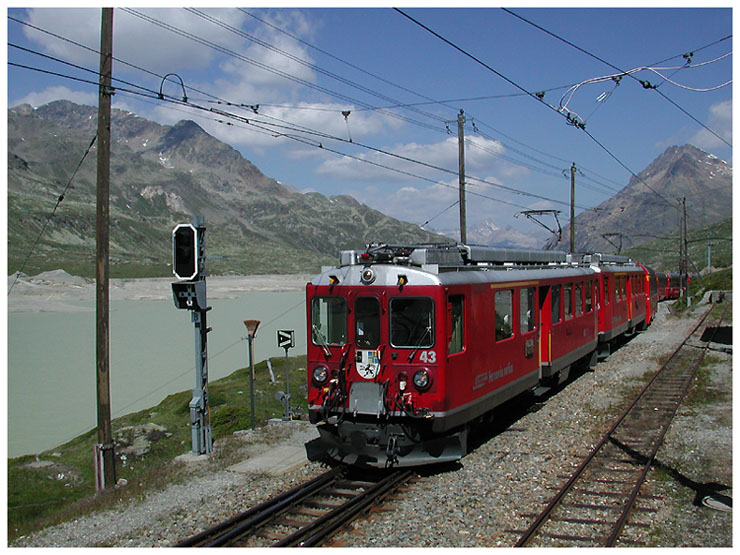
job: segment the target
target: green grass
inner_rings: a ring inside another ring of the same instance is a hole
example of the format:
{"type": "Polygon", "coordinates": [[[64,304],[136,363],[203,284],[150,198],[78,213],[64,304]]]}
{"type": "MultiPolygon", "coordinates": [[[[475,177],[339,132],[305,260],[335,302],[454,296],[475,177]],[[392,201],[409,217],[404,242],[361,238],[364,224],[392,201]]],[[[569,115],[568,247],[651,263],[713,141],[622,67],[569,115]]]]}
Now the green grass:
{"type": "MultiPolygon", "coordinates": [[[[51,466],[36,468],[28,467],[36,461],[36,456],[28,455],[8,460],[8,539],[12,540],[50,525],[75,518],[92,511],[113,507],[121,502],[142,498],[145,492],[183,480],[182,466],[172,462],[175,457],[191,451],[191,432],[189,406],[192,394],[189,390],[170,395],[155,407],[120,417],[113,421],[113,433],[117,453],[116,477],[125,479],[128,483],[125,487],[113,489],[97,495],[94,488],[93,447],[97,440],[97,430],[92,430],[63,445],[39,454],[38,460],[52,462],[51,466]],[[128,456],[124,465],[120,459],[120,449],[132,440],[132,432],[124,428],[151,423],[164,427],[167,431],[150,434],[151,442],[150,450],[141,457],[128,456]]],[[[223,378],[209,383],[212,434],[215,443],[230,437],[234,431],[251,428],[249,368],[242,368],[223,378]]],[[[278,357],[271,360],[276,381],[270,383],[266,360],[255,365],[255,419],[259,427],[269,419],[283,416],[283,405],[274,399],[274,394],[285,387],[285,358],[278,357]]],[[[305,356],[288,358],[291,381],[292,406],[306,410],[305,356]]],[[[217,466],[235,462],[232,454],[214,449],[208,464],[217,466]]]]}
{"type": "Polygon", "coordinates": [[[691,306],[693,306],[702,299],[707,291],[732,291],[732,283],[733,271],[731,267],[694,278],[689,285],[687,296],[682,297],[675,301],[673,305],[673,310],[684,311],[687,307],[687,298],[691,298],[691,306]]]}
{"type": "MultiPolygon", "coordinates": [[[[689,272],[694,273],[702,271],[706,268],[708,242],[712,244],[711,255],[711,263],[714,268],[725,268],[732,265],[732,218],[702,227],[689,229],[687,243],[690,263],[689,272]]],[[[670,236],[663,239],[656,239],[622,251],[623,255],[628,256],[659,271],[672,272],[678,272],[678,266],[679,236],[670,236]]]]}

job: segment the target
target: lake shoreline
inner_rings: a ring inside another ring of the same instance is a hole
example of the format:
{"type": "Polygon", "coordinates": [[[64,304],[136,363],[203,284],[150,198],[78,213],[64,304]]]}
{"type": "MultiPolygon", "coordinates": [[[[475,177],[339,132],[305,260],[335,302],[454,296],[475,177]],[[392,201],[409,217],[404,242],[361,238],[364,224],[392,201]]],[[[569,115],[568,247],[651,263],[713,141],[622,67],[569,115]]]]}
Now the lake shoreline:
{"type": "MultiPolygon", "coordinates": [[[[15,274],[8,276],[8,289],[13,288],[8,297],[8,312],[75,312],[92,310],[81,306],[77,303],[88,301],[94,303],[96,294],[96,285],[94,280],[71,275],[62,270],[55,270],[32,276],[20,275],[17,280],[15,274]]],[[[279,292],[302,291],[311,278],[310,274],[286,275],[271,275],[221,276],[206,277],[208,299],[227,299],[246,292],[279,292]]],[[[121,301],[125,300],[172,301],[171,283],[175,282],[175,278],[113,278],[109,280],[109,301],[121,301]]]]}

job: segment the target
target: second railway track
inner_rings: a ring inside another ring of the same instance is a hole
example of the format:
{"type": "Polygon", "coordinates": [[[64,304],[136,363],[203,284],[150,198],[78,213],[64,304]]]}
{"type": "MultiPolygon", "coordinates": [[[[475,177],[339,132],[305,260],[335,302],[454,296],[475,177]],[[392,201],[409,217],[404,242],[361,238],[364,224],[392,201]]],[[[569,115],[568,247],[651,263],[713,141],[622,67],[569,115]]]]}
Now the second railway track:
{"type": "MultiPolygon", "coordinates": [[[[638,502],[640,491],[670,424],[687,392],[706,352],[709,342],[701,349],[686,348],[691,338],[698,338],[703,330],[709,327],[709,310],[598,443],[539,515],[528,515],[535,520],[522,534],[515,546],[611,546],[630,542],[622,537],[625,526],[646,527],[646,523],[632,517],[637,513],[650,513],[652,509],[640,506],[638,502]]],[[[711,323],[718,327],[725,313],[718,321],[711,323]]]]}
{"type": "Polygon", "coordinates": [[[319,546],[335,532],[380,502],[414,477],[414,472],[406,470],[381,473],[364,474],[361,480],[346,468],[340,466],[317,477],[179,543],[177,547],[219,547],[223,546],[270,547],[304,547],[319,546]]]}

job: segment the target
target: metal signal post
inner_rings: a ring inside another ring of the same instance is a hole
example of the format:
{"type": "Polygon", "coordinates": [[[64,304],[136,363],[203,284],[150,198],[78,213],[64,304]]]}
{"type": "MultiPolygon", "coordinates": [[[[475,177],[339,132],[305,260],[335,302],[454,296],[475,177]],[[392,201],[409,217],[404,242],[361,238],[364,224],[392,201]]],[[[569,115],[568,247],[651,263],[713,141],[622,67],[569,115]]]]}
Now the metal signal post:
{"type": "Polygon", "coordinates": [[[173,251],[173,273],[179,281],[171,284],[176,308],[190,310],[195,329],[196,381],[192,399],[189,404],[192,430],[192,452],[196,455],[211,453],[213,443],[208,402],[208,378],[207,333],[212,330],[206,326],[206,313],[212,308],[207,306],[206,289],[205,250],[205,221],[203,217],[194,217],[192,224],[180,224],[172,231],[173,251]]]}

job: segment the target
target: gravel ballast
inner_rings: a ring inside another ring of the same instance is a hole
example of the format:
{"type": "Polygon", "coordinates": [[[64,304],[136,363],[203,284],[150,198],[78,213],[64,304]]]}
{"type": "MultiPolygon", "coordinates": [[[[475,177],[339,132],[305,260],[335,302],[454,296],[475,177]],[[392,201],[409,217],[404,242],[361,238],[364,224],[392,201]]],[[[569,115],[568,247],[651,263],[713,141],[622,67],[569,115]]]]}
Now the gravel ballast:
{"type": "MultiPolygon", "coordinates": [[[[526,405],[519,403],[506,408],[508,414],[497,414],[490,432],[477,438],[475,449],[458,464],[427,472],[386,503],[387,510],[373,512],[336,536],[335,545],[349,547],[511,547],[532,520],[526,514],[538,513],[643,385],[643,376],[658,369],[660,357],[671,353],[695,325],[701,305],[692,317],[673,317],[662,302],[656,322],[591,370],[575,377],[560,390],[526,405]]],[[[629,533],[631,538],[652,546],[732,546],[732,513],[693,505],[698,490],[732,495],[732,355],[712,353],[712,363],[707,366],[702,400],[688,397],[670,429],[644,491],[652,496],[648,504],[658,512],[640,519],[650,527],[629,533]]],[[[238,473],[219,467],[214,461],[172,462],[184,466],[185,480],[162,491],[151,492],[144,500],[117,510],[88,515],[17,540],[14,546],[169,546],[326,470],[321,464],[311,462],[277,477],[266,472],[238,473]]],[[[304,443],[317,435],[308,423],[296,422],[283,426],[273,425],[216,442],[216,449],[238,450],[237,461],[263,452],[270,445],[304,443]]]]}

